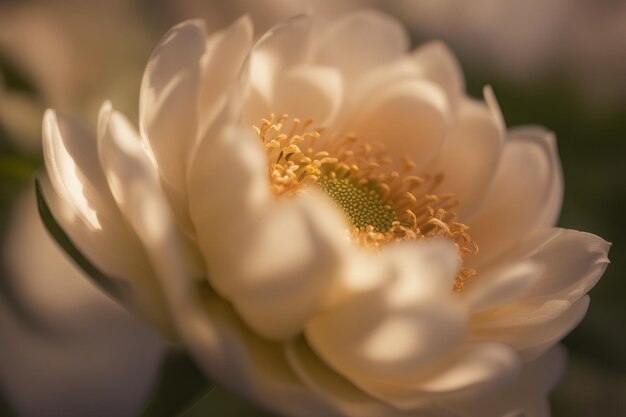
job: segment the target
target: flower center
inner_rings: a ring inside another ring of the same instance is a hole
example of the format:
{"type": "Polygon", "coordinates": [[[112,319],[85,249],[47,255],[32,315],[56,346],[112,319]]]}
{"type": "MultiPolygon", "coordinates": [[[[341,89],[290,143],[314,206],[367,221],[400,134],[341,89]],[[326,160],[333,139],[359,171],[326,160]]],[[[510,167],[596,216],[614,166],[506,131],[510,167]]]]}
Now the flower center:
{"type": "Polygon", "coordinates": [[[369,226],[377,233],[385,233],[393,227],[393,222],[397,220],[394,212],[392,208],[386,201],[375,181],[371,180],[361,184],[348,177],[338,177],[336,172],[331,171],[322,175],[317,181],[317,185],[341,207],[352,225],[361,231],[369,226]]]}
{"type": "MultiPolygon", "coordinates": [[[[460,258],[479,250],[469,234],[467,226],[458,222],[452,209],[458,204],[453,195],[435,192],[444,175],[415,175],[415,163],[408,158],[396,162],[387,154],[384,145],[364,142],[354,134],[348,133],[335,136],[325,135],[323,128],[311,129],[312,120],[289,119],[287,115],[277,116],[271,114],[268,118],[262,119],[259,126],[254,126],[255,132],[266,148],[269,164],[270,185],[275,196],[290,196],[316,185],[331,198],[344,213],[351,226],[349,233],[352,239],[365,248],[376,249],[390,242],[402,240],[414,240],[441,236],[453,242],[458,249],[460,258]]],[[[460,271],[454,290],[461,292],[465,280],[476,273],[466,268],[460,271]]]]}

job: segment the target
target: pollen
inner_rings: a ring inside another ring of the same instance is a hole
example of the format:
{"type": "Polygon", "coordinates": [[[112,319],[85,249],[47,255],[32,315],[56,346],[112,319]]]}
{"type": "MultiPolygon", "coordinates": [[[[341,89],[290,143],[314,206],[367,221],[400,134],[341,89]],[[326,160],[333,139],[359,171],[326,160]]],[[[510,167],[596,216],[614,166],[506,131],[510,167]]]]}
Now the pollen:
{"type": "MultiPolygon", "coordinates": [[[[348,234],[353,241],[366,249],[377,250],[389,243],[397,241],[426,239],[441,236],[453,242],[457,248],[461,259],[478,252],[478,247],[471,237],[467,226],[457,221],[454,208],[459,204],[454,195],[437,191],[444,174],[417,174],[415,164],[407,157],[397,160],[389,157],[383,144],[365,142],[353,133],[327,134],[323,128],[312,128],[313,120],[290,119],[287,115],[278,116],[271,114],[252,127],[267,151],[270,186],[276,197],[287,197],[306,190],[310,187],[317,187],[329,196],[343,212],[349,225],[348,234]]],[[[465,282],[476,274],[472,269],[462,268],[453,287],[455,292],[462,293],[465,282]]]]}

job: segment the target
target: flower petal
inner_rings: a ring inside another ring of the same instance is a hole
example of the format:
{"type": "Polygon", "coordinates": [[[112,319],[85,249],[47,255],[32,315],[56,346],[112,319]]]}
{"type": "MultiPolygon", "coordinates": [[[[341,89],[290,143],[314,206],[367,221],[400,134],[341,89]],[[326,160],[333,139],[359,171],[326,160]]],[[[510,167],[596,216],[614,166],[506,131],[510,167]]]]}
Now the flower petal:
{"type": "Polygon", "coordinates": [[[324,33],[320,36],[320,40],[316,46],[314,61],[319,64],[339,68],[347,83],[355,82],[363,73],[370,69],[394,60],[407,51],[409,43],[408,35],[401,24],[388,16],[381,13],[369,10],[353,12],[331,23],[324,33]]]}
{"type": "Polygon", "coordinates": [[[361,417],[396,416],[393,409],[360,390],[346,379],[328,367],[311,349],[303,338],[299,338],[287,344],[287,358],[294,371],[307,386],[323,398],[336,409],[342,416],[361,417]]]}
{"type": "Polygon", "coordinates": [[[332,367],[358,386],[358,375],[366,374],[372,378],[394,375],[401,375],[444,354],[464,337],[465,312],[461,304],[453,297],[451,290],[458,266],[456,250],[443,241],[433,241],[426,243],[403,245],[388,248],[384,262],[388,262],[386,273],[388,278],[382,286],[353,296],[315,316],[308,324],[305,334],[313,349],[332,367]]]}
{"type": "Polygon", "coordinates": [[[280,86],[275,93],[274,111],[277,115],[285,113],[302,120],[313,119],[317,125],[330,126],[342,103],[343,87],[343,82],[340,74],[336,69],[327,67],[301,66],[288,70],[280,80],[280,86]]]}
{"type": "Polygon", "coordinates": [[[308,15],[299,15],[277,25],[265,34],[254,46],[250,56],[248,73],[250,78],[251,94],[255,99],[255,103],[246,103],[248,121],[255,122],[275,110],[268,107],[273,102],[275,93],[278,89],[278,77],[290,68],[304,63],[309,53],[311,41],[312,18],[308,15]]]}
{"type": "Polygon", "coordinates": [[[378,142],[385,144],[390,155],[397,158],[401,158],[406,155],[415,163],[418,170],[422,168],[435,157],[442,144],[448,128],[448,104],[442,90],[432,83],[418,80],[406,80],[395,84],[379,94],[365,97],[361,103],[360,109],[352,122],[348,126],[348,130],[352,130],[360,137],[367,141],[378,142]]]}
{"type": "Polygon", "coordinates": [[[470,306],[472,312],[478,312],[502,305],[519,299],[528,293],[535,284],[542,278],[543,264],[527,260],[523,260],[515,263],[510,264],[481,275],[477,282],[468,282],[465,287],[463,296],[470,306]]]}
{"type": "Polygon", "coordinates": [[[447,45],[440,41],[432,41],[424,44],[411,53],[410,57],[413,64],[416,68],[418,77],[427,79],[436,82],[443,90],[446,94],[451,107],[456,109],[464,96],[465,87],[465,83],[461,67],[454,54],[447,45]]]}
{"type": "Polygon", "coordinates": [[[461,220],[473,212],[481,203],[495,172],[500,155],[503,138],[498,121],[488,107],[482,103],[468,99],[459,100],[459,107],[457,116],[450,129],[436,158],[425,171],[429,173],[444,173],[443,179],[437,190],[453,193],[460,204],[456,212],[461,220]]]}
{"type": "Polygon", "coordinates": [[[247,323],[266,337],[276,339],[291,337],[301,330],[308,317],[316,311],[325,300],[327,289],[332,285],[343,256],[345,224],[339,212],[323,197],[311,192],[286,201],[275,201],[269,194],[266,160],[261,146],[250,131],[227,128],[201,152],[193,177],[191,211],[198,233],[200,246],[210,272],[209,279],[216,291],[234,304],[247,323]]]}
{"type": "Polygon", "coordinates": [[[229,27],[210,36],[207,40],[206,52],[203,56],[201,62],[202,72],[200,89],[198,93],[198,112],[200,119],[200,125],[198,131],[200,139],[202,134],[220,113],[224,101],[233,98],[227,94],[231,85],[237,81],[252,46],[253,27],[249,16],[244,16],[236,21],[229,27]]]}
{"type": "Polygon", "coordinates": [[[439,361],[420,368],[414,369],[412,374],[408,374],[402,379],[366,379],[361,386],[364,390],[399,409],[407,410],[423,408],[439,403],[445,406],[448,401],[457,397],[470,396],[477,398],[487,398],[502,385],[511,385],[519,375],[520,362],[519,355],[510,347],[504,344],[496,343],[470,343],[462,346],[439,361]]]}
{"type": "Polygon", "coordinates": [[[546,221],[553,219],[562,195],[562,183],[560,167],[553,136],[547,132],[534,129],[521,129],[510,133],[505,143],[498,167],[492,184],[479,211],[465,222],[472,229],[472,236],[480,248],[480,253],[468,259],[472,267],[484,265],[508,249],[522,237],[537,227],[545,226],[546,221]]]}
{"type": "Polygon", "coordinates": [[[166,182],[176,190],[184,192],[184,169],[188,151],[196,136],[199,118],[198,111],[198,93],[201,83],[202,70],[201,66],[202,58],[206,51],[206,33],[203,21],[191,20],[180,24],[171,29],[161,40],[149,59],[141,85],[140,98],[140,127],[144,138],[148,141],[157,161],[160,172],[166,182]]]}
{"type": "Polygon", "coordinates": [[[609,262],[607,255],[611,245],[598,236],[588,233],[564,229],[553,229],[553,235],[537,248],[535,253],[530,255],[530,259],[544,264],[546,269],[541,280],[532,289],[531,297],[547,297],[561,299],[574,302],[588,292],[598,281],[603,274],[609,262]]]}
{"type": "Polygon", "coordinates": [[[520,351],[526,360],[535,358],[555,344],[580,323],[586,312],[589,304],[589,297],[585,296],[574,303],[557,300],[548,301],[542,304],[535,303],[517,304],[506,307],[502,307],[500,311],[490,311],[472,317],[470,336],[473,340],[487,340],[500,341],[508,344],[520,351]]]}
{"type": "Polygon", "coordinates": [[[136,309],[158,324],[167,333],[171,332],[162,299],[152,284],[154,273],[146,254],[135,234],[126,224],[114,200],[98,159],[95,135],[73,119],[48,110],[44,117],[43,143],[46,166],[50,182],[43,177],[41,183],[46,200],[56,219],[77,246],[93,264],[108,275],[125,282],[129,286],[126,300],[132,309],[136,309]]]}
{"type": "Polygon", "coordinates": [[[549,417],[548,393],[555,385],[563,374],[565,367],[565,353],[563,347],[557,346],[537,359],[524,363],[519,378],[512,384],[503,384],[496,388],[491,394],[488,401],[481,397],[477,397],[471,393],[467,395],[457,395],[447,398],[445,402],[441,402],[442,406],[454,412],[461,417],[495,417],[525,415],[536,417],[549,417]]]}

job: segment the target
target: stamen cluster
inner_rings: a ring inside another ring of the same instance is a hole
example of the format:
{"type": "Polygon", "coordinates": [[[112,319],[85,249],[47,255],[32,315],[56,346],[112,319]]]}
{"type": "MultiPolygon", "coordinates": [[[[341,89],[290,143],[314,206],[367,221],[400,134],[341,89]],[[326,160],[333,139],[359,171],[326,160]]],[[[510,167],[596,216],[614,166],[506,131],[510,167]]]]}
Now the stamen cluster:
{"type": "MultiPolygon", "coordinates": [[[[443,178],[443,174],[431,175],[416,175],[416,165],[406,156],[399,162],[390,158],[383,144],[365,142],[354,134],[328,135],[323,128],[310,129],[314,120],[301,121],[284,115],[278,116],[272,114],[253,128],[266,149],[269,163],[270,186],[275,195],[280,197],[293,195],[313,185],[320,187],[342,209],[350,223],[349,236],[363,247],[376,249],[394,241],[423,239],[441,236],[453,242],[458,249],[461,258],[478,251],[478,247],[469,234],[467,226],[456,221],[456,214],[451,210],[459,204],[452,194],[435,192],[443,178]]],[[[455,285],[455,291],[462,291],[464,281],[476,273],[466,268],[461,270],[455,285]]]]}

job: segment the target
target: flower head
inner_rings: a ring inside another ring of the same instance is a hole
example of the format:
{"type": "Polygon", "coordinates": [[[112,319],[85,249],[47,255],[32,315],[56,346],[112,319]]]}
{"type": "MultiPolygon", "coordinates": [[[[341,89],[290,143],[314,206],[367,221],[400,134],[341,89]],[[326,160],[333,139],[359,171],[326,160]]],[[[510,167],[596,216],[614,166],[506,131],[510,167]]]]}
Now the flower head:
{"type": "Polygon", "coordinates": [[[584,316],[588,303],[587,291],[602,276],[609,244],[590,234],[553,228],[560,209],[562,181],[553,134],[540,127],[525,127],[507,131],[491,89],[485,88],[485,102],[465,96],[461,71],[449,49],[435,41],[408,53],[408,37],[397,22],[376,12],[357,12],[331,23],[301,15],[281,24],[253,43],[251,22],[245,17],[220,32],[207,34],[202,22],[192,21],[176,26],[164,37],[149,60],[140,91],[140,132],[108,103],[102,107],[95,136],[68,117],[48,112],[43,123],[48,178],[42,178],[43,190],[53,212],[72,240],[96,266],[123,284],[122,298],[185,346],[216,381],[286,415],[389,415],[496,416],[520,410],[537,416],[561,368],[560,352],[551,348],[584,316]]]}

